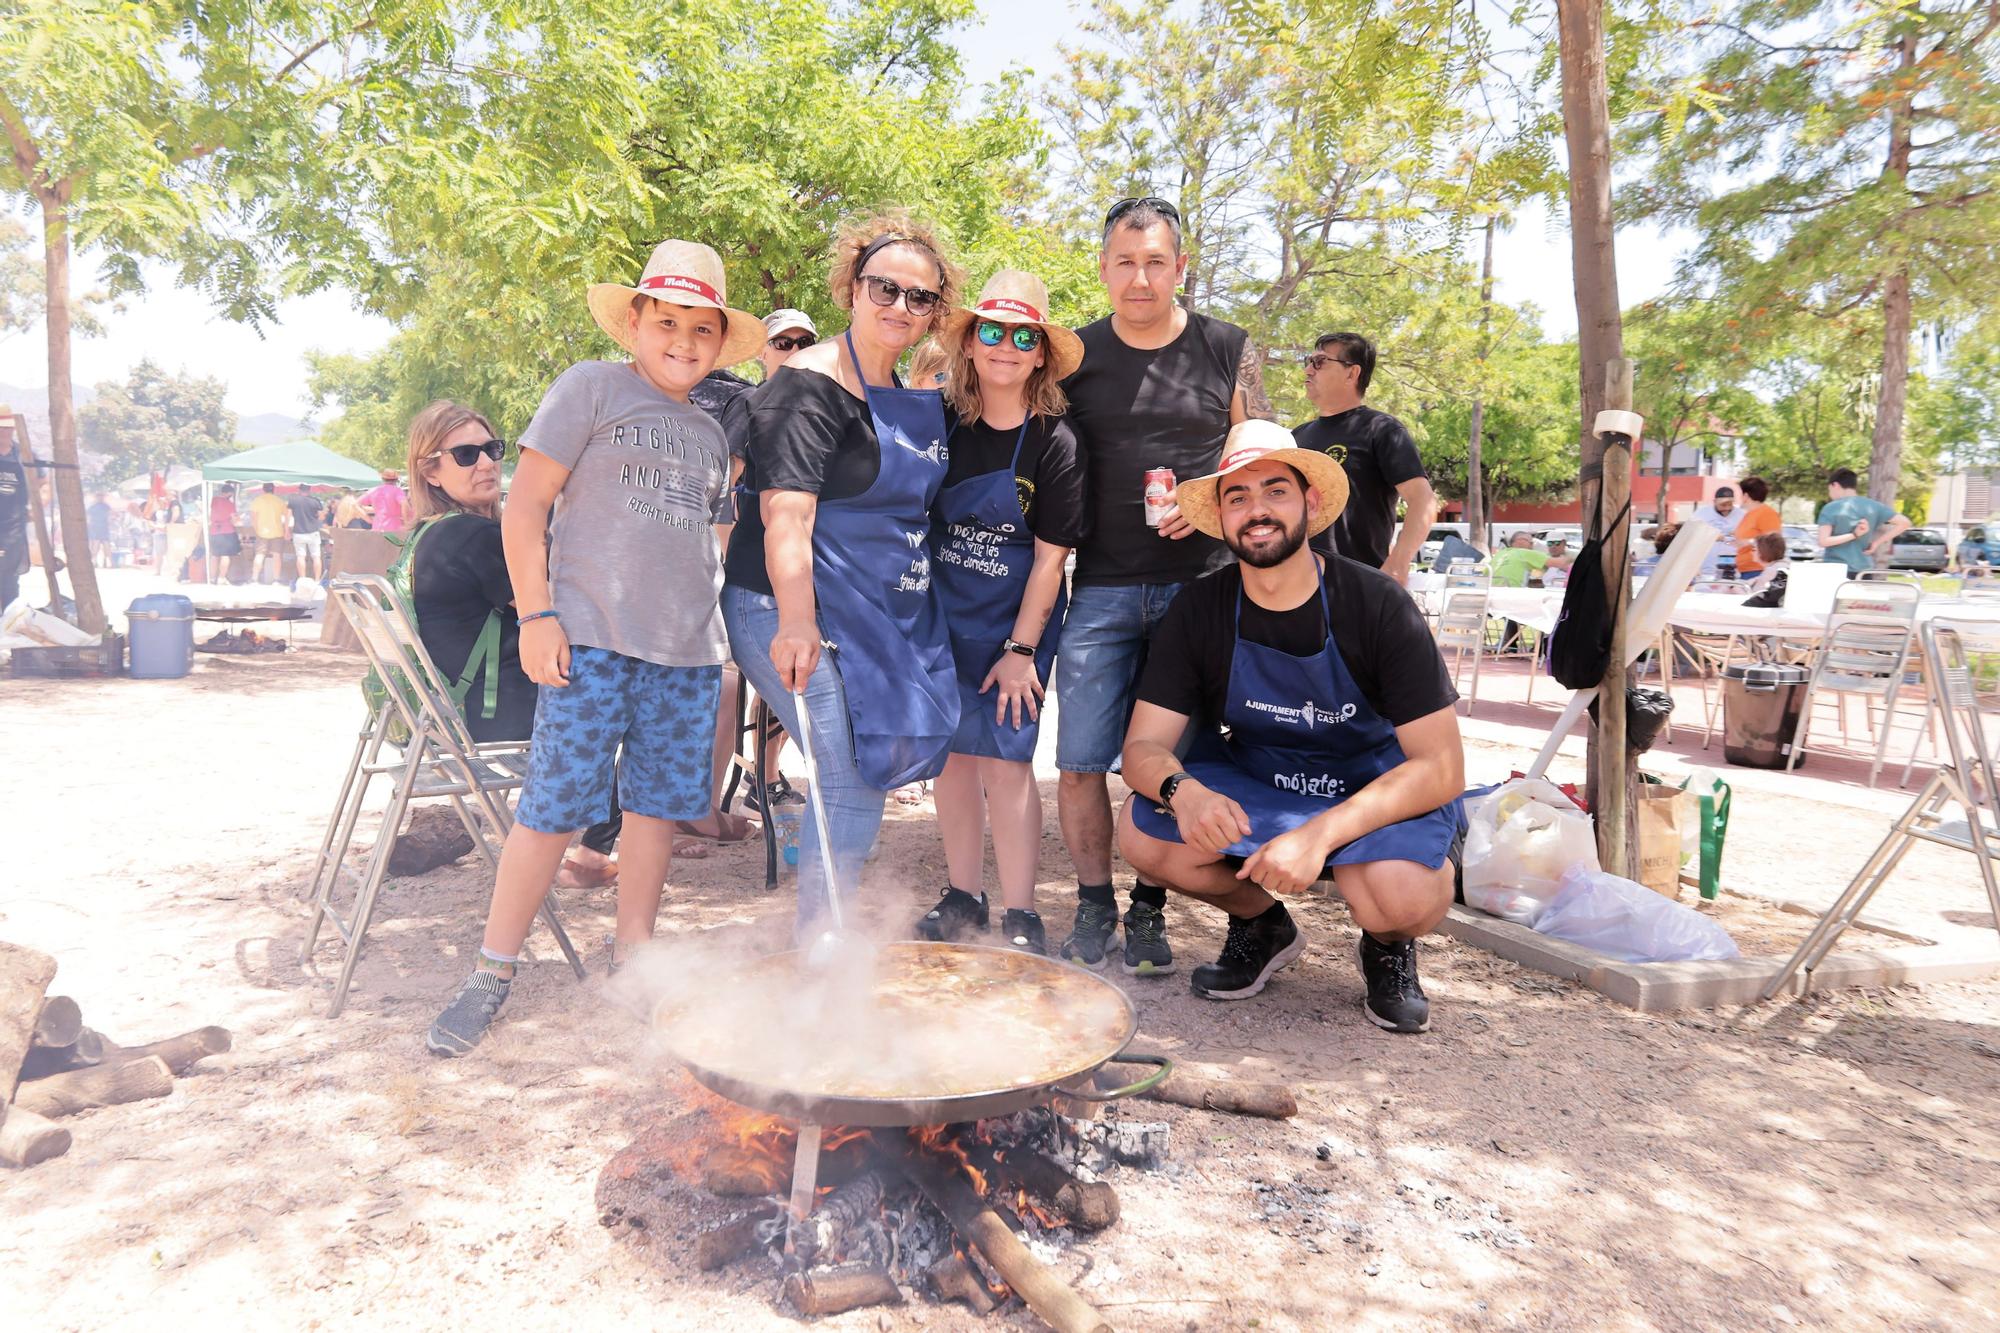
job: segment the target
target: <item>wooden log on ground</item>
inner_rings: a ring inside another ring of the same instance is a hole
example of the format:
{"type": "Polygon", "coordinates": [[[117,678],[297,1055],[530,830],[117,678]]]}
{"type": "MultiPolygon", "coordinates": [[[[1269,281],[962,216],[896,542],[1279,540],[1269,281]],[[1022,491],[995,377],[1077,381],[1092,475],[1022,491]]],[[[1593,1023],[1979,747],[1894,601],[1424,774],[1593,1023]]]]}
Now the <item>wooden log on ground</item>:
{"type": "Polygon", "coordinates": [[[45,1077],[71,1069],[93,1067],[103,1062],[107,1045],[101,1034],[85,1027],[72,1045],[58,1048],[35,1047],[29,1051],[21,1066],[20,1077],[22,1081],[45,1077]]]}
{"type": "Polygon", "coordinates": [[[992,1209],[984,1205],[960,1170],[930,1160],[915,1145],[900,1163],[915,1184],[949,1220],[962,1240],[976,1247],[988,1263],[1037,1316],[1058,1333],[1111,1333],[1111,1324],[1068,1285],[1036,1260],[1017,1236],[992,1209]]]}
{"type": "Polygon", "coordinates": [[[926,1270],[926,1277],[939,1301],[961,1301],[979,1316],[990,1314],[998,1305],[982,1279],[973,1272],[962,1255],[955,1251],[926,1270]]]}
{"type": "Polygon", "coordinates": [[[208,1056],[228,1052],[232,1047],[232,1037],[227,1029],[217,1026],[206,1026],[181,1035],[138,1046],[114,1048],[120,1058],[140,1059],[156,1056],[164,1061],[175,1076],[185,1075],[195,1063],[208,1056]]]}
{"type": "Polygon", "coordinates": [[[125,1060],[53,1075],[21,1086],[16,1104],[36,1114],[53,1118],[97,1108],[165,1096],[172,1092],[174,1075],[164,1059],[154,1056],[136,1060],[125,1060]]]}
{"type": "Polygon", "coordinates": [[[1007,1149],[1002,1156],[987,1145],[973,1145],[966,1148],[972,1163],[1004,1189],[1022,1189],[1077,1230],[1093,1232],[1108,1228],[1119,1219],[1120,1207],[1116,1191],[1107,1181],[1082,1182],[1049,1157],[1026,1147],[1007,1149]]]}
{"type": "Polygon", "coordinates": [[[73,1142],[70,1131],[18,1106],[0,1103],[0,1165],[16,1168],[26,1168],[67,1152],[73,1142]]]}
{"type": "Polygon", "coordinates": [[[54,959],[37,951],[0,940],[0,1102],[12,1101],[20,1068],[31,1045],[36,1023],[44,1004],[44,994],[57,969],[54,959]]]}
{"type": "MultiPolygon", "coordinates": [[[[1295,1097],[1288,1086],[1280,1083],[1241,1081],[1207,1076],[1177,1068],[1161,1085],[1141,1095],[1148,1099],[1205,1110],[1263,1118],[1285,1119],[1295,1117],[1298,1109],[1295,1097]]],[[[1097,1087],[1105,1089],[1121,1086],[1121,1076],[1100,1071],[1096,1078],[1097,1087]]]]}
{"type": "Polygon", "coordinates": [[[69,996],[51,996],[46,998],[36,1021],[31,1040],[33,1048],[56,1049],[72,1046],[84,1030],[79,1003],[69,996]]]}
{"type": "Polygon", "coordinates": [[[787,1229],[787,1249],[803,1267],[850,1257],[847,1247],[855,1231],[880,1218],[885,1196],[884,1179],[879,1171],[869,1170],[832,1189],[819,1200],[808,1217],[791,1221],[787,1229]]]}
{"type": "Polygon", "coordinates": [[[885,1270],[872,1267],[800,1273],[787,1278],[783,1286],[784,1298],[803,1315],[816,1317],[874,1305],[900,1304],[903,1298],[900,1289],[885,1270]]]}
{"type": "Polygon", "coordinates": [[[750,1257],[768,1248],[759,1236],[759,1228],[779,1215],[781,1209],[774,1203],[751,1210],[697,1235],[695,1249],[697,1267],[702,1271],[715,1271],[739,1260],[750,1257]]]}

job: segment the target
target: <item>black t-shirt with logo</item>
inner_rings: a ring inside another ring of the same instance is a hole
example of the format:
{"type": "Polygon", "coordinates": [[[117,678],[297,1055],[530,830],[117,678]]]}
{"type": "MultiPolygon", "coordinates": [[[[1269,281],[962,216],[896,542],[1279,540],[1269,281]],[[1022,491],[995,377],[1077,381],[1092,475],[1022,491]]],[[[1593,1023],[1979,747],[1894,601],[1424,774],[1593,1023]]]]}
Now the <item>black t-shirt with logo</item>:
{"type": "Polygon", "coordinates": [[[1335,415],[1317,418],[1293,428],[1298,446],[1326,453],[1341,463],[1349,481],[1349,500],[1341,517],[1311,544],[1324,555],[1336,552],[1379,569],[1388,557],[1393,541],[1399,484],[1427,475],[1413,440],[1399,419],[1364,404],[1335,415]]]}
{"type": "MultiPolygon", "coordinates": [[[[1333,638],[1346,667],[1368,704],[1393,726],[1401,726],[1453,705],[1458,697],[1421,611],[1403,588],[1379,570],[1336,555],[1325,561],[1326,591],[1334,622],[1333,638]]],[[[1232,565],[1199,580],[1177,595],[1153,637],[1137,694],[1138,699],[1189,717],[1204,729],[1221,723],[1237,636],[1237,605],[1242,586],[1241,569],[1232,565]]],[[[1327,641],[1326,615],[1317,589],[1297,607],[1274,611],[1242,598],[1241,630],[1249,641],[1301,658],[1317,653],[1327,641]]]]}
{"type": "MultiPolygon", "coordinates": [[[[1065,418],[1032,417],[1016,465],[1016,492],[1034,536],[1055,546],[1080,547],[1088,532],[1087,484],[1077,442],[1065,418]]],[[[999,430],[977,420],[952,422],[949,437],[949,463],[940,492],[977,476],[1004,469],[1013,455],[1020,428],[999,430]]]]}
{"type": "Polygon", "coordinates": [[[1182,334],[1156,351],[1132,348],[1117,336],[1108,317],[1077,330],[1086,351],[1082,364],[1063,384],[1070,402],[1068,419],[1077,436],[1086,468],[1091,516],[1087,541],[1077,552],[1075,583],[1119,585],[1186,582],[1229,562],[1228,550],[1218,541],[1195,533],[1177,541],[1164,538],[1145,523],[1144,474],[1152,468],[1170,468],[1178,483],[1216,470],[1230,423],[1230,408],[1247,335],[1234,325],[1190,311],[1182,334]]]}

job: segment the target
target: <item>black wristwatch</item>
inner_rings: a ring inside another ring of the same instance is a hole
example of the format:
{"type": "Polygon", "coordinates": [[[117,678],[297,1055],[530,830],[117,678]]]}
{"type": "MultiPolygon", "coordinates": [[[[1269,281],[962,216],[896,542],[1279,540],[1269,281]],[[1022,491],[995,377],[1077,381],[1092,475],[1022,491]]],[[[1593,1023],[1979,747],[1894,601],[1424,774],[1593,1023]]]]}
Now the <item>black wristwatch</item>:
{"type": "Polygon", "coordinates": [[[1009,637],[1003,643],[1003,651],[1028,657],[1034,657],[1038,650],[1036,646],[1023,643],[1009,637]]]}
{"type": "Polygon", "coordinates": [[[1180,771],[1169,776],[1160,784],[1159,803],[1168,813],[1172,814],[1172,798],[1179,786],[1192,775],[1184,771],[1180,771]]]}

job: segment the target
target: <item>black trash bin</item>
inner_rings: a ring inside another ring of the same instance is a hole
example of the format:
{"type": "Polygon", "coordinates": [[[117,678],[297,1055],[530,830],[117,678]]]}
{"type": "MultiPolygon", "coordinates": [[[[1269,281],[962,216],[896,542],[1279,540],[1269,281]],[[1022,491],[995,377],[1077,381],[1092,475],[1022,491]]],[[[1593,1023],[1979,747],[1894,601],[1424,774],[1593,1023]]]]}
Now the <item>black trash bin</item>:
{"type": "Polygon", "coordinates": [[[1809,674],[1805,667],[1785,664],[1738,664],[1730,665],[1723,673],[1725,756],[1728,764],[1775,769],[1786,765],[1800,722],[1801,709],[1809,674]]]}

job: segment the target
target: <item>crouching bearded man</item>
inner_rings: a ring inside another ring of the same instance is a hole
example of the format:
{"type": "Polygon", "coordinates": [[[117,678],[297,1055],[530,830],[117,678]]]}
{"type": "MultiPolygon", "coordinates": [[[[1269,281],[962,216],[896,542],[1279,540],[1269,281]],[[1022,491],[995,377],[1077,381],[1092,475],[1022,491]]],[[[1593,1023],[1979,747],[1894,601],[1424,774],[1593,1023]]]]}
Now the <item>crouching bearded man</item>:
{"type": "Polygon", "coordinates": [[[1153,641],[1123,750],[1123,775],[1134,793],[1121,814],[1118,845],[1142,878],[1211,904],[1230,917],[1219,959],[1192,971],[1193,991],[1214,1001],[1248,999],[1304,951],[1305,939],[1277,895],[1295,895],[1328,876],[1359,926],[1366,1017],[1392,1033],[1426,1032],[1430,1009],[1416,973],[1415,940],[1435,929],[1451,905],[1463,838],[1463,755],[1450,680],[1423,618],[1406,592],[1386,574],[1344,557],[1319,557],[1305,543],[1335,521],[1347,500],[1347,477],[1327,455],[1297,448],[1283,428],[1253,419],[1230,430],[1219,472],[1180,483],[1174,500],[1194,528],[1223,540],[1240,562],[1187,586],[1171,606],[1153,641]],[[1175,754],[1185,734],[1193,736],[1184,761],[1175,754]]]}

